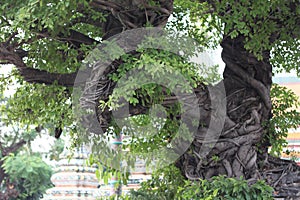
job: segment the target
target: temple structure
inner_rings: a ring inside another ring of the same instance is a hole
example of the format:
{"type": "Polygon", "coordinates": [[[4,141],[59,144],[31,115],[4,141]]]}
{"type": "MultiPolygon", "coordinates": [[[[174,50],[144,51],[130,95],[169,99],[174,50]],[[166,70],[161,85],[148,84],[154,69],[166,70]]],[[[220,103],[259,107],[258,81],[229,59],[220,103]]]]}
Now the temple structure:
{"type": "Polygon", "coordinates": [[[100,196],[99,189],[99,182],[96,177],[95,172],[97,168],[95,166],[91,167],[86,166],[86,160],[88,157],[88,151],[83,145],[72,154],[68,151],[64,151],[62,157],[58,163],[54,173],[51,178],[52,183],[55,184],[53,188],[47,190],[47,193],[43,199],[44,200],[96,200],[96,198],[100,196]]]}
{"type": "MultiPolygon", "coordinates": [[[[115,184],[120,181],[114,178],[114,177],[110,180],[108,185],[105,185],[103,181],[99,181],[96,177],[95,173],[97,169],[97,166],[88,167],[86,164],[86,160],[89,152],[85,146],[81,146],[80,148],[76,149],[73,154],[66,150],[63,152],[61,158],[58,163],[51,178],[52,183],[55,184],[53,188],[47,190],[47,193],[42,200],[92,200],[101,199],[101,197],[110,196],[114,194],[118,193],[118,189],[115,186],[115,184]]],[[[119,187],[119,192],[123,194],[127,194],[132,189],[136,190],[140,187],[140,183],[147,180],[151,178],[151,173],[146,173],[145,164],[142,160],[136,162],[134,172],[132,172],[126,185],[122,185],[121,189],[119,187]]],[[[114,144],[122,145],[122,141],[113,141],[114,144]]]]}

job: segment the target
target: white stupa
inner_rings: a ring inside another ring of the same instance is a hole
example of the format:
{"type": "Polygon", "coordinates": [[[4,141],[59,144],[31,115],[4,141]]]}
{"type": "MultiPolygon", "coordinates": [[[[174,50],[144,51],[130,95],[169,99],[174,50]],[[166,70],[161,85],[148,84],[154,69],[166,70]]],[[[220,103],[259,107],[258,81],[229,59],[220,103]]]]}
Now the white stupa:
{"type": "Polygon", "coordinates": [[[76,149],[75,153],[71,154],[70,152],[65,150],[62,157],[58,163],[54,173],[51,178],[51,180],[55,187],[48,189],[44,199],[45,200],[96,200],[99,195],[99,182],[96,177],[95,172],[97,168],[95,167],[87,167],[86,162],[87,157],[88,159],[88,153],[87,149],[83,146],[79,147],[81,148],[76,149]]]}

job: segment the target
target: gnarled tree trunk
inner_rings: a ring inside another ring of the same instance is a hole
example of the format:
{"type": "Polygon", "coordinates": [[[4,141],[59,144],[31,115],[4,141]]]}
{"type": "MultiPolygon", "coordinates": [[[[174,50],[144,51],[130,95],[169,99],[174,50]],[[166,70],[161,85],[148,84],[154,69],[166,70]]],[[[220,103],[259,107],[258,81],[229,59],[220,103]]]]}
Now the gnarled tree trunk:
{"type": "MultiPolygon", "coordinates": [[[[211,105],[208,88],[203,85],[199,85],[194,91],[199,99],[199,105],[201,113],[200,121],[201,127],[199,127],[194,140],[189,150],[180,157],[176,163],[186,178],[191,180],[204,179],[209,179],[213,176],[220,175],[225,175],[228,177],[239,177],[243,176],[250,184],[255,182],[260,179],[265,179],[269,185],[275,188],[274,196],[281,197],[291,198],[300,196],[299,188],[300,186],[300,168],[293,161],[285,161],[269,156],[267,152],[270,145],[268,142],[263,140],[267,135],[273,133],[268,132],[268,122],[271,117],[271,108],[270,90],[272,83],[272,67],[269,60],[270,56],[270,52],[263,52],[263,60],[258,60],[253,54],[244,49],[244,39],[241,35],[233,39],[225,35],[221,45],[223,49],[222,58],[226,65],[223,82],[225,86],[227,100],[225,122],[220,136],[217,141],[214,140],[210,141],[206,139],[207,130],[210,121],[213,116],[215,111],[209,108],[211,105]],[[209,151],[205,151],[206,146],[209,151]]],[[[126,30],[134,28],[142,27],[145,23],[150,21],[155,26],[163,26],[173,7],[169,4],[162,4],[169,1],[160,1],[163,8],[167,10],[161,19],[154,16],[153,11],[146,16],[153,16],[153,18],[143,21],[145,13],[136,12],[140,20],[136,21],[127,17],[125,24],[126,30]]],[[[112,92],[115,85],[107,77],[107,75],[114,72],[118,68],[118,64],[114,63],[110,69],[104,72],[99,85],[100,90],[97,97],[96,106],[99,99],[106,101],[112,92]]],[[[106,33],[107,37],[118,33],[123,30],[119,27],[124,25],[116,16],[112,15],[112,26],[107,26],[106,33]]],[[[111,111],[98,109],[99,121],[103,129],[107,128],[112,116],[111,111]]],[[[140,105],[130,106],[130,115],[136,115],[145,113],[149,107],[140,105]]],[[[164,105],[172,104],[166,96],[164,105]]]]}
{"type": "Polygon", "coordinates": [[[223,174],[229,177],[244,177],[251,183],[259,179],[265,179],[269,185],[275,188],[274,196],[283,197],[299,197],[300,193],[299,189],[300,185],[300,167],[291,161],[285,161],[269,156],[267,152],[270,143],[262,141],[266,134],[273,134],[268,131],[268,121],[271,116],[271,108],[270,89],[272,82],[272,68],[269,61],[269,52],[264,52],[264,57],[262,61],[258,61],[255,56],[244,49],[244,41],[243,37],[239,37],[232,39],[225,37],[221,44],[223,48],[222,57],[226,65],[224,73],[224,83],[226,91],[227,103],[227,113],[225,123],[219,139],[206,157],[200,157],[202,145],[210,145],[210,142],[202,140],[207,135],[205,128],[200,128],[192,145],[192,153],[185,153],[177,164],[187,178],[192,180],[203,179],[208,179],[213,176],[223,174]]]}

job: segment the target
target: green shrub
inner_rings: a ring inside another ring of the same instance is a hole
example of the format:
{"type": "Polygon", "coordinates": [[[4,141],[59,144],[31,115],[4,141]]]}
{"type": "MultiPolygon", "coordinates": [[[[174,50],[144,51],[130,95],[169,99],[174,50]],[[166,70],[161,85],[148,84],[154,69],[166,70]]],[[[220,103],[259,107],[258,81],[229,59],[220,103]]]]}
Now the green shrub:
{"type": "Polygon", "coordinates": [[[192,199],[203,200],[254,200],[252,199],[259,200],[266,200],[273,199],[272,196],[273,189],[269,186],[263,181],[257,181],[254,185],[249,186],[247,181],[242,179],[227,178],[224,176],[217,176],[212,178],[212,181],[205,180],[195,181],[196,182],[187,181],[184,186],[179,188],[176,199],[181,200],[188,200],[192,199]]]}
{"type": "Polygon", "coordinates": [[[21,155],[17,155],[11,154],[3,159],[4,161],[3,167],[5,171],[9,176],[12,182],[16,183],[16,188],[20,193],[16,200],[28,200],[26,199],[34,200],[38,200],[46,190],[52,186],[50,179],[52,173],[52,169],[38,156],[28,155],[27,154],[21,155]]]}
{"type": "Polygon", "coordinates": [[[273,188],[269,186],[263,181],[261,180],[250,186],[247,181],[242,179],[228,178],[224,176],[218,176],[214,177],[210,180],[189,181],[184,179],[179,170],[176,167],[172,166],[155,172],[152,179],[142,184],[140,189],[136,191],[131,191],[130,195],[125,198],[133,200],[168,200],[172,199],[181,200],[255,200],[269,200],[273,199],[272,196],[273,188]]]}

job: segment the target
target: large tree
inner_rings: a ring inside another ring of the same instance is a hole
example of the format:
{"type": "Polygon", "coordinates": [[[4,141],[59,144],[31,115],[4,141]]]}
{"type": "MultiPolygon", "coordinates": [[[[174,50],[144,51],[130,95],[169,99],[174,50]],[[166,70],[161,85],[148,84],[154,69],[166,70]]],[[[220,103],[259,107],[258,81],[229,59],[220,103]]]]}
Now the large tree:
{"type": "MultiPolygon", "coordinates": [[[[1,26],[0,60],[2,64],[13,64],[14,68],[8,76],[1,78],[4,84],[2,90],[13,81],[17,81],[18,87],[14,96],[10,99],[6,108],[8,120],[52,129],[58,138],[64,128],[75,136],[77,128],[72,115],[72,89],[82,61],[93,48],[119,33],[143,27],[161,27],[188,35],[206,48],[214,48],[219,42],[223,49],[222,58],[226,65],[223,75],[223,82],[226,93],[226,112],[224,116],[225,121],[221,131],[219,140],[207,140],[206,136],[210,121],[214,121],[216,110],[211,105],[213,100],[209,95],[209,87],[201,82],[192,66],[173,55],[161,50],[155,52],[149,50],[131,51],[125,56],[117,57],[107,69],[99,77],[98,91],[93,103],[97,112],[98,120],[103,130],[115,125],[111,110],[101,105],[108,104],[119,76],[138,64],[150,62],[151,58],[158,63],[170,63],[188,75],[194,84],[193,89],[198,99],[200,116],[199,125],[189,148],[175,163],[185,177],[190,180],[207,179],[223,173],[229,177],[238,177],[242,176],[250,182],[259,179],[266,179],[268,184],[275,188],[275,195],[289,197],[299,195],[300,172],[295,163],[281,160],[268,154],[268,149],[271,145],[276,146],[283,135],[272,119],[282,112],[273,113],[271,96],[272,76],[275,71],[290,70],[294,69],[299,75],[299,57],[300,9],[299,1],[268,1],[262,0],[248,1],[244,0],[208,1],[154,0],[150,1],[138,0],[112,0],[108,1],[96,0],[87,1],[83,0],[74,1],[16,0],[17,1],[1,1],[1,26]],[[200,154],[207,146],[211,150],[204,156],[200,154]]],[[[180,112],[175,112],[178,101],[168,89],[157,85],[152,87],[148,86],[136,92],[130,102],[130,115],[145,116],[152,104],[162,104],[166,109],[168,114],[161,141],[155,140],[158,145],[166,145],[178,124],[180,112]]],[[[300,123],[289,119],[285,123],[300,123]]],[[[139,148],[133,145],[130,150],[139,148]]],[[[277,102],[273,107],[281,104],[277,102]]],[[[283,127],[288,127],[283,122],[283,127]]]]}

